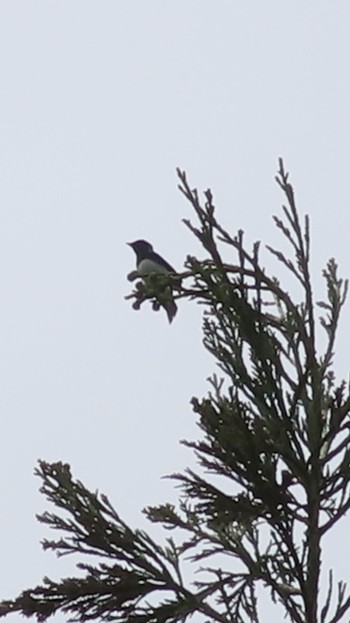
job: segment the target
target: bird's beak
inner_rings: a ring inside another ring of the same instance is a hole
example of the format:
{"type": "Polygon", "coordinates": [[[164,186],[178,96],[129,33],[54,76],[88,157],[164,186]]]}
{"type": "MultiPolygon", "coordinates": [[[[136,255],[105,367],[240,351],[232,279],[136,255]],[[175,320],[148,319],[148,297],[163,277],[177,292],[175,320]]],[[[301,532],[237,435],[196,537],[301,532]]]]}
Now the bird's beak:
{"type": "Polygon", "coordinates": [[[125,243],[129,246],[133,247],[133,243],[126,242],[128,243],[125,243]]]}

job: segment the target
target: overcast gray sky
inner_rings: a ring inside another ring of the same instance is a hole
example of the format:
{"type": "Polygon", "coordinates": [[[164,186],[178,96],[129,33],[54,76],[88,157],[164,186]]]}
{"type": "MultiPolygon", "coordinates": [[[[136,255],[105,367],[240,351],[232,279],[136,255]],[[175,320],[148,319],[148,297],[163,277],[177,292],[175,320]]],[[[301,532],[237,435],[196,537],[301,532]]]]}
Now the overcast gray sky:
{"type": "MultiPolygon", "coordinates": [[[[320,273],[327,258],[336,255],[343,275],[349,276],[349,117],[350,1],[299,0],[137,0],[1,0],[0,9],[0,312],[1,514],[0,519],[1,597],[15,596],[21,589],[37,584],[45,574],[58,578],[72,568],[72,563],[41,552],[39,542],[45,532],[36,522],[34,514],[48,507],[37,493],[39,482],[32,474],[37,458],[70,462],[74,473],[91,488],[105,491],[123,516],[135,526],[145,524],[140,509],[146,505],[177,499],[170,483],[160,477],[194,462],[190,453],[179,445],[179,439],[199,436],[189,402],[192,395],[204,396],[214,364],[201,346],[201,310],[186,302],[170,327],[164,315],[145,307],[137,314],[123,298],[131,290],[125,275],[134,268],[134,255],[124,242],[145,237],[179,270],[188,254],[200,253],[200,248],[180,220],[192,213],[176,187],[175,166],[186,168],[192,186],[213,189],[221,221],[232,233],[242,227],[250,241],[261,239],[276,246],[280,240],[270,217],[279,210],[282,197],[273,180],[279,156],[283,156],[295,186],[300,210],[311,215],[313,243],[313,267],[318,298],[323,295],[320,273]]],[[[343,375],[348,375],[349,307],[345,310],[336,369],[343,375]]],[[[337,579],[350,580],[349,566],[336,560],[345,545],[340,533],[334,537],[328,561],[337,563],[337,579]]]]}

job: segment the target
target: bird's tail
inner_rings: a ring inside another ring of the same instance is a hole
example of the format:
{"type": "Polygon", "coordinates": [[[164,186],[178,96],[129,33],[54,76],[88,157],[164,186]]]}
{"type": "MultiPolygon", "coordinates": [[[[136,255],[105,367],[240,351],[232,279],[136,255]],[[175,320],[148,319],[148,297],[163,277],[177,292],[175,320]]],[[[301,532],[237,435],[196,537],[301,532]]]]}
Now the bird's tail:
{"type": "Polygon", "coordinates": [[[169,323],[171,323],[177,312],[177,307],[176,303],[172,300],[168,301],[164,305],[168,317],[169,323]]]}

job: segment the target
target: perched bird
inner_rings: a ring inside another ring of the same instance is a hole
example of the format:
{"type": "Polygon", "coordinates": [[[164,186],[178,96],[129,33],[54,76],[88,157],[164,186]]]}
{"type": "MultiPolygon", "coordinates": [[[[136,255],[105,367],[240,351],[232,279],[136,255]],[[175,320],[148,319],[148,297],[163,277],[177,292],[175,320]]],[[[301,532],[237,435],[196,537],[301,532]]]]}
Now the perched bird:
{"type": "MultiPolygon", "coordinates": [[[[174,273],[176,272],[173,267],[154,251],[152,245],[148,242],[144,240],[137,240],[127,244],[132,247],[136,255],[136,263],[137,271],[140,276],[145,276],[154,273],[174,273]]],[[[169,323],[171,323],[177,311],[177,306],[173,300],[170,300],[163,304],[168,316],[169,323]]]]}

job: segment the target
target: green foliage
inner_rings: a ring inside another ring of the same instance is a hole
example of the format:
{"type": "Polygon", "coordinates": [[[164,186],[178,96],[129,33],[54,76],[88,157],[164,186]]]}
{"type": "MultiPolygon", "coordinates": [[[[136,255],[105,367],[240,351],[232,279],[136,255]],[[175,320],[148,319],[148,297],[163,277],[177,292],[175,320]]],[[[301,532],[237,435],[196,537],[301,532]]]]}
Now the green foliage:
{"type": "Polygon", "coordinates": [[[38,519],[64,535],[57,541],[44,541],[44,548],[98,558],[98,564],[78,563],[83,576],[54,582],[46,578],[42,586],[24,592],[14,600],[1,602],[0,617],[15,611],[42,622],[58,610],[70,614],[76,621],[101,620],[135,623],[170,623],[185,620],[196,612],[207,621],[246,623],[259,621],[257,586],[273,601],[281,604],[289,620],[298,623],[337,623],[350,611],[350,596],[343,581],[335,587],[331,570],[328,577],[328,592],[323,602],[319,594],[322,539],[350,508],[350,395],[345,383],[336,384],[332,367],[336,332],[348,284],[338,277],[336,261],[330,259],[323,273],[326,284],[326,300],[315,303],[310,276],[310,235],[308,218],[301,224],[292,189],[281,160],[277,181],[286,198],[282,219],[275,217],[275,224],[291,247],[290,257],[271,247],[266,248],[288,272],[300,294],[298,301],[261,264],[257,242],[250,253],[246,248],[242,231],[232,237],[216,220],[212,194],[208,189],[203,205],[196,190],[190,189],[185,174],[179,170],[180,189],[195,210],[197,225],[184,221],[205,249],[206,259],[187,257],[185,273],[137,284],[132,296],[136,309],[149,300],[157,309],[172,288],[175,299],[192,299],[204,305],[204,347],[215,357],[221,376],[213,375],[207,397],[191,399],[201,430],[201,440],[184,442],[197,456],[199,469],[171,476],[181,489],[178,507],[166,504],[146,509],[148,519],[174,532],[161,547],[147,533],[127,527],[106,497],[91,493],[80,482],[73,479],[68,465],[40,463],[37,472],[42,480],[42,493],[58,508],[58,513],[46,513],[38,519]],[[325,345],[321,353],[317,347],[318,329],[324,329],[325,345]],[[236,255],[236,263],[227,263],[223,257],[236,255]],[[316,318],[317,305],[324,316],[316,318]]]}

